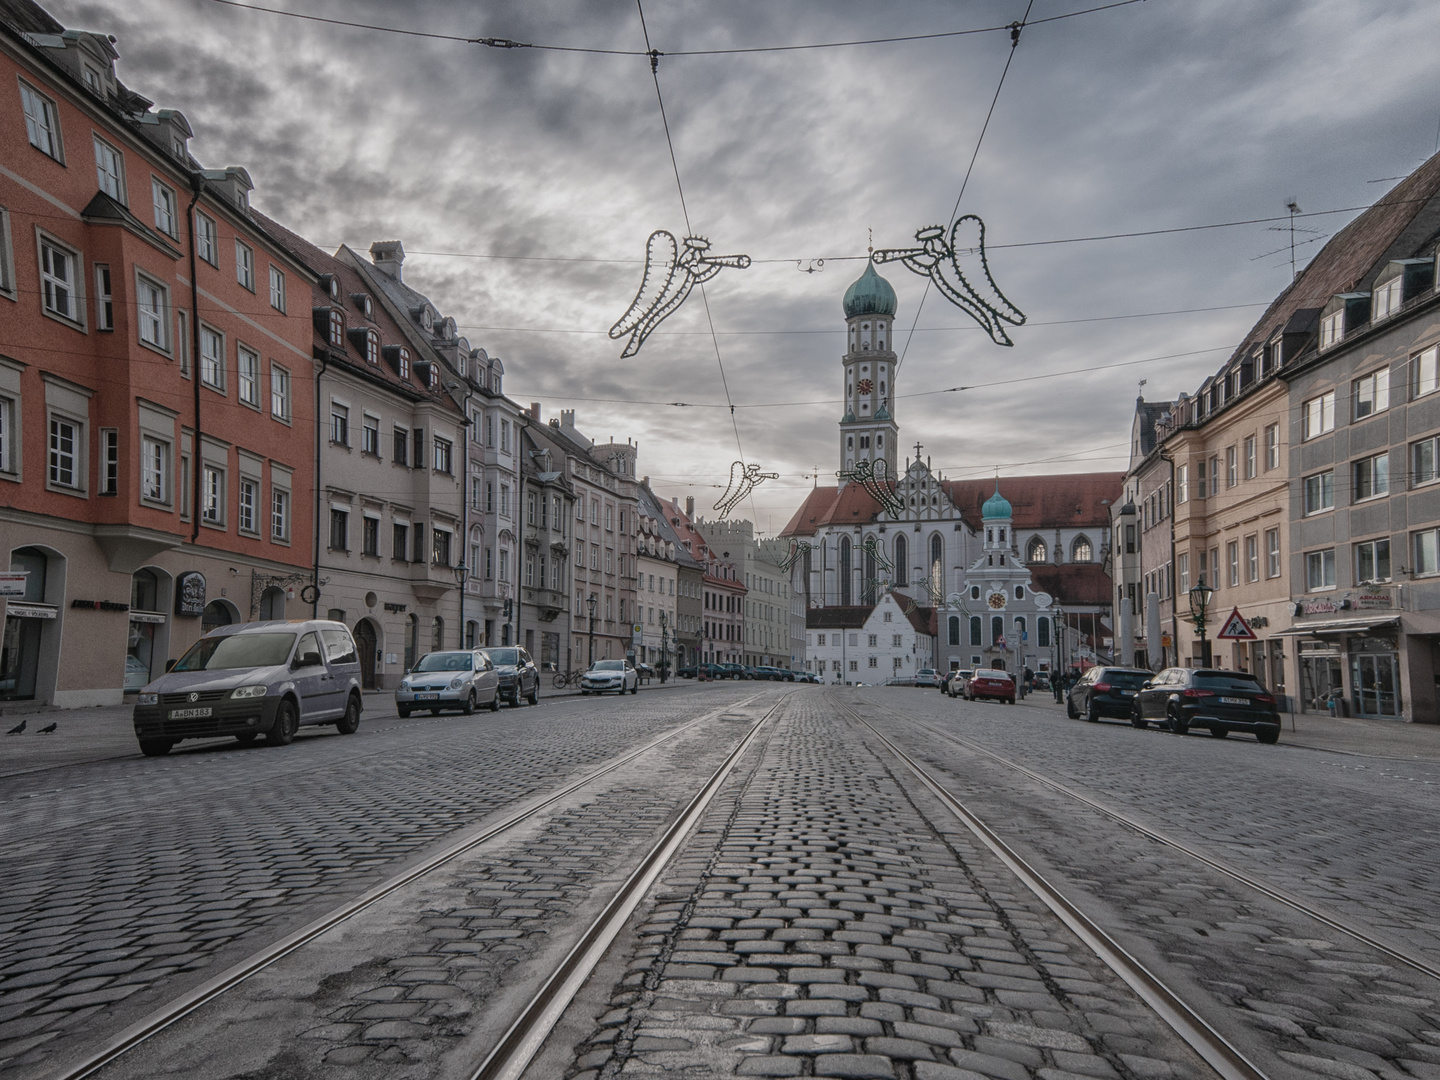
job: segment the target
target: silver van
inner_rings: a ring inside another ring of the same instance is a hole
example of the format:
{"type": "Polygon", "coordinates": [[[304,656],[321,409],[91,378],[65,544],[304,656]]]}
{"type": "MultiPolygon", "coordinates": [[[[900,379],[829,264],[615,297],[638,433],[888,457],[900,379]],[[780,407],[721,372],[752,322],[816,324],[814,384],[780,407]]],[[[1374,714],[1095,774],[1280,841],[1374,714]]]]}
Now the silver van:
{"type": "Polygon", "coordinates": [[[269,746],[290,744],[300,726],[334,724],[342,735],[353,733],[359,726],[362,703],[359,657],[353,637],[343,623],[324,620],[296,620],[227,625],[213,629],[139,692],[132,720],[140,748],[146,756],[164,756],[182,739],[232,736],[247,745],[263,734],[269,746]]]}

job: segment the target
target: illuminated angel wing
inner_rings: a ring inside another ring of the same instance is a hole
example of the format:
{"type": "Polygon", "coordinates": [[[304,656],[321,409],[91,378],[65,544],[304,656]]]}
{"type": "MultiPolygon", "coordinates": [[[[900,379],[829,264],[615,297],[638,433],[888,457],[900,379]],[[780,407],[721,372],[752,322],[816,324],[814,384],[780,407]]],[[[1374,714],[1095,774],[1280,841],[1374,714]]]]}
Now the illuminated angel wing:
{"type": "Polygon", "coordinates": [[[686,272],[677,273],[677,241],[667,230],[656,230],[647,241],[645,270],[636,296],[626,313],[609,329],[609,337],[617,340],[629,333],[630,338],[622,357],[633,355],[656,325],[676,309],[688,293],[692,281],[686,272]]]}
{"type": "Polygon", "coordinates": [[[746,465],[740,461],[734,461],[731,467],[729,480],[725,492],[714,505],[713,509],[722,511],[722,517],[744,497],[750,486],[747,475],[746,465]]]}
{"type": "Polygon", "coordinates": [[[1000,291],[990,272],[984,248],[985,225],[976,215],[965,215],[956,220],[950,231],[949,241],[951,258],[938,260],[931,275],[937,287],[952,302],[972,315],[998,344],[1013,345],[1002,324],[1023,325],[1027,318],[1000,291]]]}

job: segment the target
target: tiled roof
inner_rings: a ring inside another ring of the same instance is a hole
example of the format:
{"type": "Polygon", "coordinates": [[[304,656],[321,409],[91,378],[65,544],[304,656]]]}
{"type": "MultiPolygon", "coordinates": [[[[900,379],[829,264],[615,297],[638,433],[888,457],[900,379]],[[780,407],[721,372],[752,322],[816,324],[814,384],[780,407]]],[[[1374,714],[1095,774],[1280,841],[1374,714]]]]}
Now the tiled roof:
{"type": "Polygon", "coordinates": [[[869,606],[836,606],[832,607],[806,609],[806,629],[826,630],[831,629],[857,629],[863,626],[874,608],[869,606]]]}
{"type": "Polygon", "coordinates": [[[65,27],[57,21],[44,9],[30,0],[0,0],[0,20],[23,32],[46,34],[64,33],[65,27]]]}
{"type": "Polygon", "coordinates": [[[1059,565],[1029,564],[1034,589],[1050,594],[1059,605],[1090,605],[1107,606],[1113,604],[1112,581],[1101,563],[1071,563],[1059,565]]]}
{"type": "Polygon", "coordinates": [[[938,620],[937,611],[934,607],[927,607],[916,605],[908,595],[898,590],[893,590],[892,594],[914,629],[919,633],[932,636],[936,636],[938,620]]]}

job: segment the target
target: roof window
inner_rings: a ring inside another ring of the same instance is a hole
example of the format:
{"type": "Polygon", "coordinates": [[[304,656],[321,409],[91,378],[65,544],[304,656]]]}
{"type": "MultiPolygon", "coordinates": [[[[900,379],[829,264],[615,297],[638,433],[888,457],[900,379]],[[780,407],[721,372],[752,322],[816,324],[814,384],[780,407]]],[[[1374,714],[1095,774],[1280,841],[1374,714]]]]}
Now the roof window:
{"type": "Polygon", "coordinates": [[[1337,344],[1369,322],[1371,309],[1371,294],[1367,292],[1352,292],[1334,295],[1322,311],[1320,323],[1319,349],[1324,350],[1337,344]]]}
{"type": "Polygon", "coordinates": [[[374,311],[372,298],[367,293],[355,293],[350,295],[351,302],[368,318],[373,318],[374,311]]]}

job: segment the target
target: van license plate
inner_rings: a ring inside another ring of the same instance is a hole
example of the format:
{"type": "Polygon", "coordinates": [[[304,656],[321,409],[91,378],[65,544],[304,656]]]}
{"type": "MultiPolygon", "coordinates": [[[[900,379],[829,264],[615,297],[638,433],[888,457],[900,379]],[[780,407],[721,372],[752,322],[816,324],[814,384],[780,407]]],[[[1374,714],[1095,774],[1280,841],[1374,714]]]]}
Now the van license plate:
{"type": "Polygon", "coordinates": [[[1250,699],[1241,697],[1220,697],[1220,703],[1234,705],[1246,705],[1250,704],[1250,699]]]}
{"type": "Polygon", "coordinates": [[[203,718],[209,718],[212,714],[212,709],[209,707],[194,708],[174,709],[170,711],[169,718],[173,720],[179,720],[203,718]]]}
{"type": "Polygon", "coordinates": [[[418,701],[435,701],[439,699],[439,693],[417,693],[414,698],[418,701]]]}

